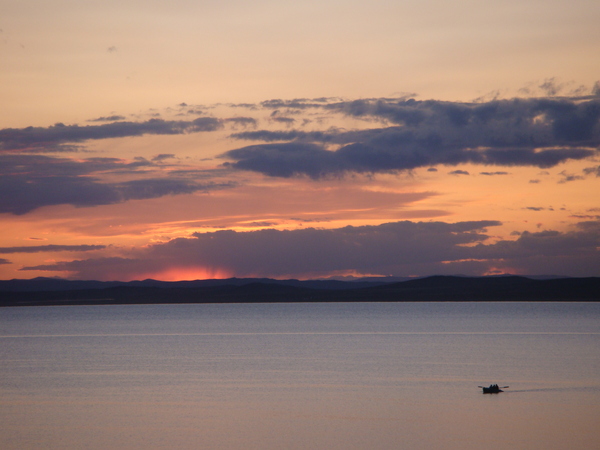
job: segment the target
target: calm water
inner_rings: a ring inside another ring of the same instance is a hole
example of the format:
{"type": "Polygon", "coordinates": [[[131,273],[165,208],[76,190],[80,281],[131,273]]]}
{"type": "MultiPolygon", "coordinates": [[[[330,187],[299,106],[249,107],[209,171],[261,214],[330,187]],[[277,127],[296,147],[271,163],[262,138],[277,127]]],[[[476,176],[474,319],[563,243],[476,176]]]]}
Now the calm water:
{"type": "Polygon", "coordinates": [[[28,307],[0,308],[0,449],[150,449],[154,448],[207,449],[600,449],[600,303],[365,303],[355,304],[169,305],[28,307]],[[477,386],[497,383],[511,387],[500,395],[483,395],[477,386]]]}

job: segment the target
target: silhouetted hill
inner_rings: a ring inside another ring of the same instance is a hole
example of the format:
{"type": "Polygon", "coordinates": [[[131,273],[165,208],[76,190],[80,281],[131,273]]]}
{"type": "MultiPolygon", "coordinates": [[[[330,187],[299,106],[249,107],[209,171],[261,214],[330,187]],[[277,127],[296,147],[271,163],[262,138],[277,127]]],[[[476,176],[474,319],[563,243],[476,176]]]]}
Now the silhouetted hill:
{"type": "Polygon", "coordinates": [[[362,289],[358,292],[347,292],[348,297],[359,296],[363,298],[370,295],[380,301],[554,301],[566,301],[575,300],[596,301],[600,300],[600,277],[582,278],[533,279],[519,276],[477,277],[433,276],[424,278],[370,288],[362,289]]]}
{"type": "Polygon", "coordinates": [[[6,280],[0,280],[0,291],[19,292],[50,291],[63,291],[97,289],[101,289],[124,286],[137,287],[184,288],[194,288],[220,286],[242,286],[255,283],[273,284],[320,289],[348,289],[377,286],[391,282],[389,281],[379,281],[375,279],[351,281],[343,281],[331,279],[325,280],[280,280],[265,278],[238,278],[201,280],[170,282],[150,279],[145,280],[125,282],[117,281],[106,282],[91,280],[69,280],[57,278],[49,278],[40,277],[32,279],[24,280],[20,279],[6,280]]]}
{"type": "Polygon", "coordinates": [[[407,301],[600,301],[600,278],[571,278],[537,279],[515,276],[483,277],[433,276],[396,283],[362,283],[327,280],[303,281],[289,280],[251,279],[205,280],[172,283],[149,280],[125,283],[117,282],[73,281],[54,279],[15,280],[0,282],[0,306],[87,304],[141,304],[164,303],[242,303],[291,302],[384,302],[407,301]]]}

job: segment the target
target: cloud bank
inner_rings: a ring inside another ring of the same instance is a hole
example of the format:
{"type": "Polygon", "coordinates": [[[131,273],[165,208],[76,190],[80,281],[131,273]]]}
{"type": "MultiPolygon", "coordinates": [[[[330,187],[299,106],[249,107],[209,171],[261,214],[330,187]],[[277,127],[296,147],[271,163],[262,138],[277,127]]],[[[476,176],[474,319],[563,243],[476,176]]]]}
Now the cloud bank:
{"type": "Polygon", "coordinates": [[[458,103],[454,102],[378,99],[327,104],[322,108],[357,118],[379,121],[384,127],[355,131],[336,130],[309,132],[299,130],[279,131],[260,130],[232,134],[234,139],[259,140],[267,143],[244,147],[226,152],[220,156],[233,161],[224,163],[227,167],[258,172],[271,176],[286,177],[301,175],[317,178],[351,172],[362,173],[386,173],[440,165],[453,166],[466,163],[497,166],[526,166],[549,168],[570,160],[579,160],[598,155],[600,144],[600,101],[596,99],[545,98],[533,99],[496,100],[484,103],[458,103]],[[332,150],[327,147],[334,144],[340,147],[332,150]]]}
{"type": "Polygon", "coordinates": [[[451,223],[403,221],[373,226],[347,227],[326,230],[313,228],[294,230],[279,230],[271,229],[247,232],[239,232],[227,230],[207,233],[195,233],[192,237],[175,239],[163,244],[156,244],[146,249],[129,252],[120,257],[70,261],[27,267],[22,270],[34,270],[69,271],[75,278],[100,277],[107,279],[117,273],[128,279],[156,276],[173,268],[201,268],[216,273],[234,274],[241,277],[256,276],[309,278],[340,273],[395,275],[455,274],[478,275],[504,272],[528,274],[545,273],[558,273],[576,276],[589,276],[596,274],[600,261],[600,254],[595,250],[600,244],[600,222],[584,222],[571,232],[544,231],[536,233],[523,232],[515,241],[502,240],[495,243],[488,243],[487,228],[502,225],[496,221],[478,221],[451,223]]]}
{"type": "Polygon", "coordinates": [[[141,158],[130,161],[114,158],[91,158],[83,160],[76,160],[39,155],[21,154],[5,154],[0,156],[0,213],[24,214],[44,206],[68,204],[78,207],[86,207],[119,203],[129,200],[149,199],[169,195],[188,194],[200,191],[205,192],[232,186],[227,183],[199,182],[194,179],[159,173],[157,163],[141,158]],[[120,175],[138,175],[146,178],[115,182],[102,182],[98,176],[107,174],[120,175]]]}

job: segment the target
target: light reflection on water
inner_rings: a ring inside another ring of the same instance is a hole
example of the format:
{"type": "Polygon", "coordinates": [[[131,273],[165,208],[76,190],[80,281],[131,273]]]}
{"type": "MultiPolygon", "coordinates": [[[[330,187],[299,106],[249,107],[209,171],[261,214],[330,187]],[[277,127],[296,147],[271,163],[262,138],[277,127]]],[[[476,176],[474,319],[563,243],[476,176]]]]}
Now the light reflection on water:
{"type": "Polygon", "coordinates": [[[595,303],[414,303],[336,304],[66,306],[0,309],[0,423],[4,424],[0,439],[0,448],[257,448],[374,448],[597,448],[600,441],[600,305],[595,303]],[[512,386],[501,395],[482,395],[478,386],[493,383],[512,386]]]}

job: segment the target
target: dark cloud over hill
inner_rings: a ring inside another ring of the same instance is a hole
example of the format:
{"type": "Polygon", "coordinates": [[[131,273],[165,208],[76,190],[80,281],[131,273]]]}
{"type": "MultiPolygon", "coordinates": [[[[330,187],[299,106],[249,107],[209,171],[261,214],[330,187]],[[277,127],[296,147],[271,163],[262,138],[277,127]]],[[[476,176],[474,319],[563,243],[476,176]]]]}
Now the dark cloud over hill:
{"type": "Polygon", "coordinates": [[[406,274],[435,273],[479,275],[505,269],[519,273],[559,273],[576,276],[588,276],[596,273],[600,258],[596,249],[600,244],[600,222],[584,222],[571,232],[544,231],[536,233],[522,232],[517,240],[485,243],[489,236],[486,228],[502,225],[496,221],[480,221],[452,223],[403,221],[375,226],[345,227],[336,229],[264,230],[248,232],[239,232],[227,230],[207,233],[196,233],[190,238],[179,238],[141,250],[124,253],[123,257],[69,261],[28,267],[22,270],[58,270],[72,272],[77,278],[96,277],[117,271],[132,278],[163,271],[171,267],[203,267],[235,274],[242,277],[260,275],[273,277],[306,276],[321,276],[337,272],[392,274],[402,273],[406,274]]]}

